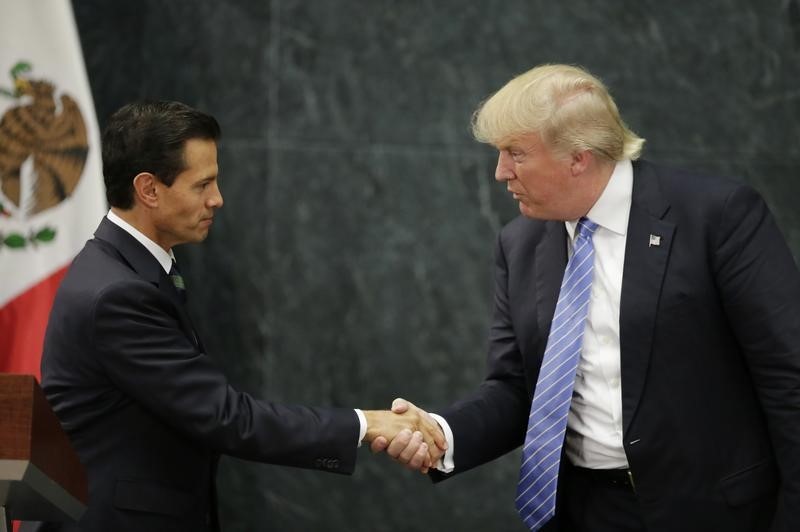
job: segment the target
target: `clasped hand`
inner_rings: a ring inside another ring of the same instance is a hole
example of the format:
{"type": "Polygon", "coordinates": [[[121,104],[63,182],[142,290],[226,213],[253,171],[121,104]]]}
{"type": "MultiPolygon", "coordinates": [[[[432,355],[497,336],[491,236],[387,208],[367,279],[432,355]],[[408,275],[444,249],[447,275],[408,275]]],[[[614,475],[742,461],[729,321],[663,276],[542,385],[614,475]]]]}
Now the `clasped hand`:
{"type": "Polygon", "coordinates": [[[364,441],[369,443],[373,453],[385,451],[391,457],[412,470],[417,470],[425,474],[440,460],[447,448],[447,443],[440,426],[428,413],[405,400],[397,398],[393,402],[391,411],[364,411],[368,426],[364,441]]]}

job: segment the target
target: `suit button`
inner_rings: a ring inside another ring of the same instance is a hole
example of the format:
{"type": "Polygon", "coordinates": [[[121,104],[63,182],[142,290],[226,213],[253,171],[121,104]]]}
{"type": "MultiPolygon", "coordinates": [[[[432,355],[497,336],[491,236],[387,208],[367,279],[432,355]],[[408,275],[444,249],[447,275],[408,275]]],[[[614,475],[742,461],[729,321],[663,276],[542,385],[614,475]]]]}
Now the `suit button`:
{"type": "Polygon", "coordinates": [[[334,469],[338,467],[338,460],[330,458],[318,458],[315,462],[316,467],[320,468],[329,469],[334,469]]]}

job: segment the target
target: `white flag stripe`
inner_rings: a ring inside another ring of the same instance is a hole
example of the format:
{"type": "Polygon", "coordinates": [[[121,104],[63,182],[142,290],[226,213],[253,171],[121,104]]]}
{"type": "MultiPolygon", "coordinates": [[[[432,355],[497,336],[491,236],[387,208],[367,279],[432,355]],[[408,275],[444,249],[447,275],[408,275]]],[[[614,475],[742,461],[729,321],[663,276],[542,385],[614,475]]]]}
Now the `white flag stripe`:
{"type": "MultiPolygon", "coordinates": [[[[71,195],[54,206],[32,215],[0,192],[0,201],[11,216],[0,216],[0,232],[4,235],[23,235],[27,237],[49,227],[57,232],[51,241],[27,245],[23,248],[0,247],[0,307],[69,263],[93,232],[106,210],[100,153],[100,139],[90,88],[83,61],[80,43],[69,0],[50,0],[46,1],[17,1],[4,3],[0,20],[0,87],[14,91],[14,81],[8,73],[19,62],[30,63],[31,69],[21,74],[26,80],[52,83],[57,115],[65,110],[61,104],[64,96],[76,103],[82,117],[88,141],[88,152],[81,177],[71,195]]],[[[36,181],[31,157],[23,164],[20,179],[21,199],[30,195],[36,181]]],[[[28,95],[16,98],[0,94],[0,117],[15,107],[32,105],[34,99],[28,95]]]]}

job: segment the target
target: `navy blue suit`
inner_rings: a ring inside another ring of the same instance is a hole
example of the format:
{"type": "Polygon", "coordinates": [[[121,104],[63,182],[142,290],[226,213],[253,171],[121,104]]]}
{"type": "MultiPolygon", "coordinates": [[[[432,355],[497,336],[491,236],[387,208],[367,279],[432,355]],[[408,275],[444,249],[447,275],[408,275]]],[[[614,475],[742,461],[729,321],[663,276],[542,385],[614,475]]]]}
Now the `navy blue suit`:
{"type": "MultiPolygon", "coordinates": [[[[89,507],[78,528],[85,532],[198,531],[218,529],[214,484],[216,465],[220,453],[250,460],[343,473],[354,471],[359,427],[358,417],[352,409],[324,409],[283,405],[257,400],[233,389],[205,351],[170,280],[156,259],[128,233],[104,218],[95,235],[75,259],[57,293],[46,334],[42,364],[42,388],[89,474],[89,507]]],[[[57,524],[46,529],[63,530],[57,524]]]]}
{"type": "MultiPolygon", "coordinates": [[[[649,532],[761,531],[769,529],[788,532],[800,530],[800,273],[781,234],[761,197],[748,186],[728,180],[669,169],[642,161],[634,163],[633,194],[625,254],[620,309],[621,375],[624,447],[635,481],[638,501],[649,532]],[[650,245],[650,235],[660,236],[659,245],[650,245]]],[[[532,395],[536,383],[567,258],[565,223],[518,218],[503,228],[497,242],[495,304],[486,379],[474,395],[441,412],[454,430],[456,474],[509,452],[523,443],[532,395]]]]}

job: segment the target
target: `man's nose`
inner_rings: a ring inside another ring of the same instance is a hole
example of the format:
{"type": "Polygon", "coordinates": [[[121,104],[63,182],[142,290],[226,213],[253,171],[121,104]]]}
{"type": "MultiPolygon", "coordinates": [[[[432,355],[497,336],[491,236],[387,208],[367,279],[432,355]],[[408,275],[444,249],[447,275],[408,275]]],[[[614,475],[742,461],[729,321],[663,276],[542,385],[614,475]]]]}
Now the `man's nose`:
{"type": "Polygon", "coordinates": [[[214,189],[214,193],[211,197],[209,201],[209,206],[213,208],[221,208],[224,202],[222,195],[217,184],[215,182],[214,189]]]}
{"type": "Polygon", "coordinates": [[[513,179],[514,176],[511,164],[511,157],[506,152],[502,151],[499,154],[495,174],[495,179],[500,182],[504,182],[513,179]]]}

